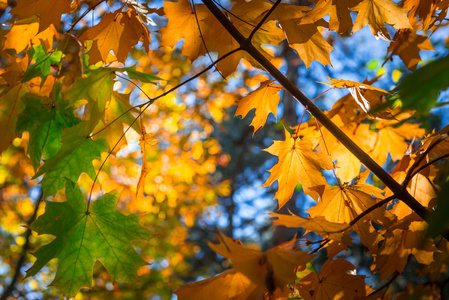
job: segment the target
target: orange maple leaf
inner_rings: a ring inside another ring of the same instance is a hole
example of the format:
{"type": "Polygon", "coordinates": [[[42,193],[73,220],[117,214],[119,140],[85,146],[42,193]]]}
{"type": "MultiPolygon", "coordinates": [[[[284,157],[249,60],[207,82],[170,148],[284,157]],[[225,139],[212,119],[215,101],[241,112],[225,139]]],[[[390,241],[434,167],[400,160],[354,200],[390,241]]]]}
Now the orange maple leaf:
{"type": "Polygon", "coordinates": [[[235,116],[241,115],[243,119],[247,115],[249,111],[255,108],[255,115],[250,125],[254,127],[254,133],[260,128],[264,126],[266,122],[267,117],[271,112],[276,118],[277,114],[277,107],[280,100],[280,97],[278,93],[282,88],[280,85],[271,85],[276,80],[269,80],[262,82],[258,88],[250,93],[239,101],[235,116]]]}
{"type": "Polygon", "coordinates": [[[430,265],[434,259],[434,253],[439,251],[436,247],[432,239],[427,239],[423,241],[425,230],[427,226],[426,222],[419,221],[421,222],[412,222],[408,228],[403,226],[401,223],[396,224],[395,228],[391,228],[387,231],[386,238],[383,242],[379,254],[374,256],[374,262],[371,266],[371,270],[378,270],[380,275],[380,281],[388,278],[395,272],[402,273],[408,261],[409,255],[413,254],[419,263],[426,265],[430,265]]]}
{"type": "Polygon", "coordinates": [[[296,268],[300,266],[305,268],[305,265],[313,259],[314,255],[301,251],[294,251],[283,249],[282,245],[277,248],[270,249],[264,252],[260,252],[246,247],[238,240],[234,240],[226,236],[219,232],[220,244],[208,244],[211,249],[217,253],[231,260],[235,269],[243,274],[247,277],[260,288],[271,293],[277,288],[282,288],[287,284],[296,278],[296,268]]]}
{"type": "Polygon", "coordinates": [[[428,37],[422,35],[416,34],[413,30],[407,29],[397,31],[387,50],[392,55],[398,55],[404,63],[409,70],[415,70],[417,66],[421,59],[419,52],[421,50],[434,50],[434,49],[428,37]]]}
{"type": "Polygon", "coordinates": [[[316,3],[315,7],[302,18],[301,22],[305,24],[309,22],[313,23],[319,20],[325,16],[329,14],[329,30],[337,32],[343,34],[347,32],[351,28],[353,24],[352,19],[350,15],[350,9],[353,5],[354,1],[348,0],[341,0],[337,1],[331,0],[320,0],[316,3]]]}
{"type": "Polygon", "coordinates": [[[130,9],[126,12],[123,12],[119,9],[112,13],[106,14],[100,22],[100,23],[84,32],[80,37],[80,41],[94,40],[91,48],[88,52],[90,56],[91,64],[100,61],[106,61],[109,53],[112,50],[116,56],[117,60],[124,63],[128,54],[134,45],[135,45],[141,40],[146,51],[148,51],[150,38],[148,30],[137,15],[135,9],[130,9]]]}
{"type": "Polygon", "coordinates": [[[306,299],[315,299],[319,300],[324,299],[361,299],[365,297],[366,293],[366,285],[364,280],[365,276],[363,275],[352,275],[356,269],[353,264],[341,258],[335,260],[327,260],[321,268],[320,273],[314,272],[306,276],[299,281],[297,285],[300,295],[306,299]]]}
{"type": "Polygon", "coordinates": [[[50,50],[52,45],[54,36],[58,37],[58,33],[54,25],[50,25],[47,29],[38,33],[39,23],[30,23],[32,24],[14,25],[10,30],[5,36],[4,49],[15,49],[17,54],[24,50],[28,48],[30,44],[38,45],[44,43],[46,49],[50,50]]]}
{"type": "Polygon", "coordinates": [[[327,42],[319,31],[318,26],[327,27],[327,22],[320,20],[312,24],[303,24],[299,21],[295,19],[289,19],[287,20],[280,20],[279,23],[283,29],[287,38],[287,40],[291,47],[297,51],[300,57],[304,62],[307,68],[309,67],[311,62],[315,60],[324,65],[331,65],[330,58],[330,53],[334,48],[327,42]]]}
{"type": "Polygon", "coordinates": [[[303,138],[295,138],[285,129],[285,141],[275,141],[270,147],[264,150],[271,154],[279,157],[279,162],[268,171],[272,174],[261,187],[266,187],[271,185],[278,180],[278,189],[273,199],[278,199],[280,208],[290,199],[297,184],[301,183],[305,193],[310,195],[316,200],[320,194],[315,190],[309,188],[313,187],[326,185],[326,181],[321,173],[321,169],[329,170],[334,168],[332,161],[329,155],[322,153],[313,150],[313,144],[309,139],[303,138]]]}
{"type": "Polygon", "coordinates": [[[206,49],[203,40],[207,34],[207,31],[210,30],[204,19],[211,15],[206,6],[201,4],[195,4],[195,12],[193,9],[191,3],[187,0],[181,0],[177,2],[166,1],[164,4],[164,16],[168,18],[168,24],[160,29],[161,39],[160,46],[165,46],[174,47],[180,40],[184,38],[184,43],[182,53],[182,55],[186,55],[192,61],[206,53],[206,49]]]}
{"type": "Polygon", "coordinates": [[[390,93],[382,89],[374,87],[370,85],[364,83],[360,83],[348,80],[340,79],[341,80],[334,79],[327,77],[332,83],[323,82],[319,82],[330,85],[336,88],[344,89],[345,88],[349,90],[353,98],[357,102],[364,112],[369,113],[370,109],[376,105],[380,104],[380,97],[366,97],[365,95],[367,90],[374,91],[380,93],[379,95],[386,95],[390,93]]]}
{"type": "Polygon", "coordinates": [[[256,299],[255,294],[262,294],[263,297],[263,291],[258,291],[257,286],[243,274],[233,269],[230,269],[220,274],[210,278],[196,282],[184,285],[174,292],[180,299],[189,300],[189,299],[196,300],[210,300],[212,295],[214,299],[221,299],[222,295],[226,299],[256,299]]]}
{"type": "Polygon", "coordinates": [[[274,213],[269,213],[270,217],[278,218],[273,220],[273,226],[277,226],[282,225],[290,228],[294,228],[301,227],[309,231],[315,232],[317,234],[323,236],[328,236],[332,240],[349,244],[351,241],[350,237],[346,234],[342,233],[348,229],[349,229],[349,224],[341,223],[336,223],[328,221],[322,216],[318,216],[314,218],[305,219],[291,213],[290,215],[274,213]]]}
{"type": "Polygon", "coordinates": [[[15,14],[19,16],[19,19],[23,19],[31,17],[35,15],[39,16],[39,32],[44,30],[52,24],[57,25],[61,22],[61,16],[63,12],[70,13],[70,8],[72,0],[22,0],[18,2],[16,7],[12,8],[11,14],[15,14]]]}
{"type": "Polygon", "coordinates": [[[407,16],[407,9],[400,7],[391,0],[364,0],[350,10],[359,12],[358,13],[352,32],[355,33],[367,25],[369,25],[372,33],[375,36],[386,40],[390,40],[389,34],[384,24],[386,23],[396,28],[396,29],[411,28],[410,22],[407,16]]]}

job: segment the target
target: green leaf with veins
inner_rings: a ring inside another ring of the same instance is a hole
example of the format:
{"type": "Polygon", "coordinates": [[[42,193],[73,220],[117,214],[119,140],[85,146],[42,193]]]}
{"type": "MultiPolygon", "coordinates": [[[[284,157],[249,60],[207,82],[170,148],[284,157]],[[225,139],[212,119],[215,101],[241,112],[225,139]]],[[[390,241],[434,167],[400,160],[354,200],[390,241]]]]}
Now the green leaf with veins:
{"type": "Polygon", "coordinates": [[[108,101],[110,101],[113,89],[113,80],[115,76],[115,69],[111,68],[100,68],[95,70],[91,70],[89,74],[86,78],[81,78],[76,81],[73,86],[65,95],[66,98],[74,102],[80,100],[88,100],[90,105],[97,105],[99,116],[103,120],[108,101]]]}
{"type": "Polygon", "coordinates": [[[55,195],[57,191],[64,188],[64,177],[69,179],[76,183],[81,173],[86,172],[93,180],[95,177],[95,170],[92,164],[92,160],[101,158],[101,152],[107,152],[109,148],[108,143],[103,139],[93,140],[89,137],[90,131],[88,122],[82,122],[74,126],[65,130],[62,134],[62,145],[58,152],[47,160],[39,169],[33,179],[45,174],[41,182],[45,197],[55,195]]]}
{"type": "Polygon", "coordinates": [[[33,65],[29,66],[24,75],[22,82],[26,82],[36,77],[40,77],[42,79],[41,84],[41,88],[46,80],[47,76],[51,74],[51,69],[52,65],[58,66],[58,70],[61,65],[62,52],[57,50],[52,52],[47,53],[46,49],[41,45],[36,46],[32,46],[28,51],[28,56],[36,62],[33,65]]]}
{"type": "Polygon", "coordinates": [[[83,287],[91,287],[93,266],[98,259],[108,271],[114,281],[134,282],[137,277],[136,273],[138,268],[146,263],[135,250],[131,244],[132,240],[148,240],[154,235],[139,224],[139,217],[135,215],[125,216],[117,211],[117,205],[118,197],[116,193],[108,193],[92,203],[89,208],[79,188],[73,182],[66,180],[66,202],[47,202],[45,213],[38,218],[30,227],[40,234],[49,234],[56,237],[53,241],[37,250],[34,254],[37,259],[33,266],[27,271],[27,276],[33,276],[52,259],[57,258],[58,262],[57,272],[52,284],[61,288],[67,297],[73,297],[83,287]]]}
{"type": "Polygon", "coordinates": [[[61,137],[63,130],[79,123],[80,119],[73,114],[73,109],[69,107],[68,102],[56,98],[53,103],[44,103],[44,101],[40,96],[30,93],[23,96],[22,100],[26,107],[18,117],[16,128],[17,133],[25,131],[29,131],[29,142],[27,150],[35,170],[40,164],[42,154],[44,161],[56,154],[61,146],[61,137]]]}

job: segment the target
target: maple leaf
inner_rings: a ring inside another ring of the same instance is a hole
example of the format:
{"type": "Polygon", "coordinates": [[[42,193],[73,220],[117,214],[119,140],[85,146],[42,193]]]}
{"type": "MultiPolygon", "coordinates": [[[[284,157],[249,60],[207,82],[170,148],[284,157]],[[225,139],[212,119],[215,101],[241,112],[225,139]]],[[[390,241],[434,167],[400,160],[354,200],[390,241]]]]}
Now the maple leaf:
{"type": "Polygon", "coordinates": [[[324,65],[331,65],[330,58],[330,52],[334,49],[324,38],[318,30],[318,26],[327,27],[327,22],[320,20],[312,24],[302,24],[300,21],[293,19],[288,20],[280,20],[279,23],[285,33],[287,40],[291,47],[297,51],[300,57],[304,62],[307,68],[309,67],[311,62],[315,60],[324,65]]]}
{"type": "Polygon", "coordinates": [[[23,82],[28,81],[36,77],[41,77],[41,87],[43,86],[47,78],[51,73],[51,69],[56,66],[59,68],[61,65],[61,59],[63,54],[61,51],[57,51],[47,52],[45,48],[41,45],[37,46],[32,46],[27,52],[28,56],[36,62],[28,67],[28,68],[23,76],[23,82]]]}
{"type": "Polygon", "coordinates": [[[335,299],[362,299],[366,294],[366,285],[364,281],[365,275],[352,275],[355,269],[354,265],[342,258],[334,260],[327,260],[321,268],[320,273],[314,272],[301,279],[297,284],[300,295],[306,299],[324,299],[328,300],[335,299]]]}
{"type": "Polygon", "coordinates": [[[231,269],[213,277],[203,280],[185,285],[174,292],[180,300],[186,300],[190,299],[195,300],[210,300],[212,295],[214,299],[223,300],[228,300],[232,299],[234,300],[257,299],[257,296],[253,294],[263,294],[254,283],[243,274],[233,269],[231,269]]]}
{"type": "Polygon", "coordinates": [[[264,150],[273,155],[278,156],[279,160],[277,164],[272,167],[269,171],[271,175],[261,187],[271,186],[275,181],[278,181],[278,189],[273,199],[278,199],[280,208],[290,199],[297,184],[301,183],[305,193],[311,195],[315,200],[320,194],[309,188],[313,187],[326,185],[326,180],[322,175],[320,169],[324,169],[329,170],[334,168],[333,164],[329,156],[323,153],[314,151],[310,140],[303,138],[294,138],[285,128],[285,141],[276,141],[268,148],[264,150]]]}
{"type": "MultiPolygon", "coordinates": [[[[361,186],[355,185],[352,186],[345,184],[340,187],[335,187],[327,186],[323,193],[320,201],[317,205],[312,207],[307,211],[312,219],[323,215],[326,220],[331,222],[348,224],[364,211],[377,203],[376,199],[371,196],[373,190],[367,186],[367,184],[361,186]]],[[[353,225],[353,230],[357,231],[363,244],[371,250],[377,249],[377,244],[381,238],[368,219],[384,226],[388,226],[396,220],[392,214],[379,209],[372,212],[353,225]]],[[[380,196],[380,191],[375,191],[378,196],[380,196]]]]}
{"type": "Polygon", "coordinates": [[[64,178],[67,178],[76,183],[81,173],[86,172],[92,179],[95,178],[95,170],[92,164],[92,160],[100,158],[102,152],[108,151],[109,146],[105,140],[101,139],[94,141],[89,136],[90,130],[87,122],[82,122],[77,125],[67,129],[62,134],[62,146],[56,154],[45,161],[33,178],[45,175],[41,182],[45,196],[55,195],[57,191],[64,187],[64,178]]]}
{"type": "Polygon", "coordinates": [[[144,48],[148,51],[149,47],[150,38],[148,30],[137,15],[135,10],[131,7],[127,12],[123,12],[119,9],[112,13],[107,13],[97,25],[88,29],[78,38],[82,41],[93,40],[92,48],[88,52],[90,56],[90,63],[95,63],[99,61],[106,61],[109,53],[112,49],[118,61],[125,63],[128,54],[134,46],[141,40],[144,48]]]}
{"type": "Polygon", "coordinates": [[[4,86],[0,87],[0,96],[2,100],[0,103],[0,128],[2,128],[0,135],[0,153],[4,151],[8,147],[12,141],[17,135],[16,130],[16,126],[17,118],[20,113],[22,109],[22,104],[21,99],[28,91],[28,87],[24,84],[19,84],[12,87],[4,86]]]}
{"type": "Polygon", "coordinates": [[[29,142],[27,150],[35,170],[40,165],[41,157],[45,160],[55,155],[61,147],[61,135],[64,129],[76,125],[80,120],[73,115],[73,110],[68,104],[68,102],[61,99],[57,99],[51,104],[43,102],[45,100],[35,94],[26,94],[21,98],[25,105],[24,109],[18,117],[16,128],[17,132],[29,131],[30,135],[29,142]]]}
{"type": "MultiPolygon", "coordinates": [[[[339,179],[344,183],[349,182],[359,174],[361,166],[361,163],[358,158],[349,151],[340,141],[330,134],[327,130],[323,130],[323,136],[329,151],[330,151],[332,157],[337,163],[336,173],[339,179]]],[[[377,135],[369,129],[369,124],[361,124],[353,123],[344,124],[338,115],[331,119],[347,134],[355,143],[367,151],[371,150],[375,144],[377,135]]],[[[321,144],[320,149],[324,148],[321,144]]]]}
{"type": "Polygon", "coordinates": [[[390,94],[390,93],[382,89],[371,86],[367,84],[355,82],[353,81],[341,79],[340,80],[334,79],[327,77],[332,83],[322,82],[322,83],[330,85],[336,88],[340,88],[341,89],[345,88],[349,90],[353,98],[362,109],[365,113],[369,113],[372,107],[374,107],[380,104],[380,97],[375,98],[373,99],[378,102],[372,102],[373,98],[369,98],[365,97],[366,90],[378,92],[382,95],[386,95],[390,94]]]}
{"type": "Polygon", "coordinates": [[[121,138],[124,132],[123,124],[132,125],[132,128],[138,133],[140,129],[138,123],[134,121],[136,116],[139,112],[138,110],[130,105],[129,100],[130,94],[120,94],[113,91],[110,99],[105,110],[104,121],[99,123],[94,131],[99,133],[98,135],[106,140],[111,145],[117,144],[113,152],[115,153],[120,150],[121,146],[126,145],[126,140],[121,138]]]}
{"type": "Polygon", "coordinates": [[[235,269],[243,274],[247,277],[260,288],[271,293],[278,287],[281,288],[296,278],[295,268],[299,266],[304,266],[306,263],[311,261],[314,256],[301,251],[294,251],[282,249],[282,247],[270,249],[264,252],[261,252],[247,248],[238,241],[225,236],[220,231],[220,243],[216,244],[208,243],[209,247],[217,253],[231,260],[235,269]]]}
{"type": "Polygon", "coordinates": [[[420,124],[414,123],[401,123],[397,121],[405,118],[411,114],[404,114],[397,116],[398,120],[377,120],[376,125],[378,138],[376,143],[373,148],[372,152],[378,154],[373,157],[379,165],[384,164],[389,152],[393,160],[399,160],[408,147],[408,142],[405,140],[410,140],[418,136],[424,135],[425,131],[424,129],[420,128],[420,124]],[[398,123],[402,125],[397,126],[398,123]]]}
{"type": "Polygon", "coordinates": [[[374,256],[374,262],[371,266],[371,270],[379,270],[380,280],[389,278],[394,272],[402,273],[408,261],[409,255],[414,255],[418,262],[425,265],[430,265],[434,259],[434,253],[438,251],[432,239],[427,239],[423,241],[426,225],[423,221],[418,222],[412,222],[408,228],[401,223],[397,223],[394,227],[389,228],[387,232],[386,237],[381,246],[379,253],[374,256]]]}
{"type": "Polygon", "coordinates": [[[46,29],[52,24],[59,25],[62,13],[70,13],[70,5],[73,0],[22,0],[18,1],[17,5],[11,9],[11,14],[15,14],[19,16],[19,19],[23,19],[31,17],[35,15],[39,16],[40,21],[39,24],[39,32],[40,32],[46,29]]]}
{"type": "Polygon", "coordinates": [[[35,45],[39,45],[43,43],[46,49],[51,49],[52,44],[54,36],[58,37],[59,35],[56,29],[53,24],[42,32],[38,33],[39,23],[35,22],[30,24],[15,24],[11,29],[5,36],[5,40],[4,49],[15,49],[16,53],[19,53],[28,48],[31,44],[35,45]]]}
{"type": "Polygon", "coordinates": [[[393,40],[387,50],[392,55],[398,55],[404,63],[409,70],[415,70],[418,64],[421,60],[419,53],[420,50],[434,50],[434,49],[428,37],[421,35],[417,34],[412,30],[408,29],[404,29],[396,32],[393,40]]]}
{"type": "Polygon", "coordinates": [[[177,2],[166,1],[164,4],[164,16],[168,18],[168,24],[158,31],[161,35],[160,47],[167,46],[174,47],[177,42],[184,38],[184,44],[182,52],[182,55],[186,55],[192,61],[193,61],[200,56],[206,54],[206,49],[203,40],[209,28],[204,20],[211,15],[205,5],[195,4],[195,14],[191,4],[188,0],[181,0],[177,2]]]}
{"type": "Polygon", "coordinates": [[[349,244],[351,240],[348,235],[342,233],[349,228],[349,224],[343,223],[337,223],[331,222],[326,220],[325,217],[319,216],[312,218],[305,219],[291,213],[290,215],[274,213],[269,213],[270,217],[275,217],[278,219],[273,220],[273,226],[278,226],[280,225],[292,228],[301,227],[305,229],[316,233],[322,236],[327,236],[331,239],[338,242],[343,242],[349,244]]]}
{"type": "Polygon", "coordinates": [[[90,287],[92,283],[93,266],[98,259],[108,271],[115,281],[134,282],[137,277],[137,268],[146,263],[132,247],[131,240],[147,240],[152,237],[151,233],[139,224],[138,215],[122,215],[117,210],[118,195],[114,193],[108,193],[95,201],[89,208],[79,188],[67,179],[66,186],[66,202],[47,202],[45,213],[38,218],[30,227],[40,234],[49,234],[56,237],[53,241],[37,250],[34,254],[37,260],[27,272],[27,277],[34,275],[53,258],[58,258],[58,268],[52,285],[60,287],[67,297],[74,297],[81,287],[90,287]]]}
{"type": "Polygon", "coordinates": [[[358,12],[357,18],[354,24],[352,33],[355,33],[367,25],[369,25],[372,33],[376,37],[388,40],[391,38],[384,24],[386,23],[393,26],[395,29],[411,28],[410,22],[407,17],[407,9],[400,7],[391,0],[364,0],[350,10],[358,12]]]}
{"type": "Polygon", "coordinates": [[[302,23],[313,23],[319,20],[325,16],[329,14],[329,30],[337,32],[343,34],[347,32],[351,28],[353,24],[352,19],[350,15],[350,8],[354,6],[354,1],[350,0],[341,0],[337,1],[333,0],[319,0],[316,3],[314,8],[304,16],[301,20],[302,23]]]}
{"type": "Polygon", "coordinates": [[[254,108],[256,109],[255,116],[252,121],[250,125],[254,127],[254,133],[260,128],[264,126],[267,118],[271,112],[277,118],[277,107],[280,100],[280,97],[278,93],[281,89],[281,85],[271,85],[276,80],[269,80],[261,83],[259,87],[254,91],[253,91],[239,101],[235,116],[241,115],[243,119],[248,113],[248,112],[254,108]]]}

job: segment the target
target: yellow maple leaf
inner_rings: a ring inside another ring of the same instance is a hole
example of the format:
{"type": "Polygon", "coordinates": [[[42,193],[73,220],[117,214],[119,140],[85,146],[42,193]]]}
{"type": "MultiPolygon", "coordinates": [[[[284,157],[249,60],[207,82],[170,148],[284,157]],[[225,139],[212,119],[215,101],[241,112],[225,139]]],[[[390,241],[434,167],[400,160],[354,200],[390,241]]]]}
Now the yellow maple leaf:
{"type": "Polygon", "coordinates": [[[220,244],[215,244],[209,243],[209,246],[212,250],[226,258],[230,259],[233,264],[235,269],[243,274],[247,277],[261,289],[272,293],[277,288],[282,288],[297,277],[295,271],[298,266],[303,267],[315,257],[308,252],[287,250],[281,245],[276,248],[270,249],[264,252],[260,252],[246,247],[238,240],[234,240],[224,235],[220,232],[219,235],[220,244]]]}
{"type": "Polygon", "coordinates": [[[330,58],[330,53],[334,48],[327,42],[319,31],[318,26],[327,26],[327,22],[320,20],[312,24],[303,24],[299,21],[295,19],[289,19],[287,20],[280,20],[279,23],[283,29],[287,38],[287,40],[291,47],[297,51],[300,57],[304,62],[307,68],[309,67],[311,62],[315,60],[324,65],[331,65],[330,58]]]}
{"type": "Polygon", "coordinates": [[[313,144],[309,139],[303,138],[295,138],[285,129],[285,141],[275,141],[266,151],[273,155],[278,156],[279,162],[268,171],[272,174],[261,187],[271,186],[276,181],[278,181],[278,189],[273,199],[278,199],[280,208],[290,199],[297,184],[301,183],[305,193],[311,195],[316,201],[320,193],[310,188],[317,186],[324,186],[327,182],[321,173],[321,169],[331,170],[334,167],[329,155],[322,153],[313,150],[313,144]]]}
{"type": "Polygon", "coordinates": [[[145,48],[148,52],[150,38],[148,30],[137,15],[134,9],[131,9],[126,12],[123,12],[119,9],[112,13],[106,14],[100,22],[100,23],[95,26],[90,28],[81,35],[79,39],[82,41],[93,40],[93,44],[89,52],[91,64],[100,61],[106,61],[109,53],[112,50],[117,58],[117,60],[124,63],[128,54],[131,50],[133,46],[142,41],[145,48]]]}
{"type": "Polygon", "coordinates": [[[270,217],[278,218],[273,220],[273,226],[278,226],[280,225],[292,228],[302,227],[308,231],[314,232],[322,236],[328,236],[332,240],[343,243],[348,244],[351,242],[349,235],[345,234],[344,231],[349,228],[349,224],[343,223],[338,223],[327,221],[323,216],[319,216],[312,218],[305,219],[291,213],[290,215],[274,213],[269,213],[270,217]]]}
{"type": "Polygon", "coordinates": [[[63,12],[70,13],[70,7],[72,0],[22,0],[17,2],[17,6],[11,9],[11,14],[15,14],[19,16],[19,19],[23,19],[31,17],[36,15],[39,16],[39,32],[44,30],[52,24],[57,25],[61,22],[61,16],[63,12]]]}
{"type": "Polygon", "coordinates": [[[370,85],[364,83],[360,83],[348,80],[340,79],[340,80],[327,77],[331,81],[330,83],[324,82],[319,82],[330,85],[336,88],[344,89],[345,88],[349,90],[353,98],[357,102],[364,112],[369,113],[370,109],[376,105],[380,104],[380,96],[390,94],[390,93],[382,89],[374,87],[370,85]],[[366,90],[374,91],[379,93],[379,97],[366,97],[366,90]]]}
{"type": "Polygon", "coordinates": [[[341,0],[337,1],[331,0],[319,0],[316,4],[314,8],[304,16],[301,20],[302,23],[313,23],[319,20],[325,16],[329,14],[329,30],[337,32],[343,34],[347,32],[351,28],[353,24],[352,19],[350,15],[350,9],[353,5],[352,6],[353,1],[349,0],[341,0]]]}
{"type": "Polygon", "coordinates": [[[15,49],[17,54],[24,50],[28,48],[30,44],[38,45],[44,43],[47,50],[50,50],[52,45],[54,36],[58,37],[58,33],[54,25],[50,25],[47,29],[38,33],[39,23],[35,23],[19,25],[14,25],[11,29],[5,36],[5,40],[4,49],[15,49]]]}
{"type": "MultiPolygon", "coordinates": [[[[389,152],[393,159],[394,160],[399,160],[408,147],[408,143],[407,140],[411,140],[415,137],[419,137],[425,135],[425,129],[419,128],[420,124],[406,122],[397,127],[399,120],[380,120],[376,122],[376,128],[378,129],[377,136],[378,134],[377,141],[372,150],[373,157],[379,165],[383,165],[387,158],[389,152]]],[[[410,115],[411,114],[403,114],[398,116],[398,119],[401,119],[410,115]]]]}
{"type": "Polygon", "coordinates": [[[247,115],[249,111],[255,108],[255,115],[250,125],[254,127],[254,133],[260,128],[264,126],[266,122],[267,117],[271,112],[276,118],[277,114],[277,107],[280,100],[280,97],[278,93],[282,88],[280,85],[271,85],[276,80],[269,80],[262,82],[258,88],[250,93],[239,101],[235,116],[241,115],[243,119],[247,115]]]}
{"type": "Polygon", "coordinates": [[[206,6],[201,4],[195,4],[195,10],[194,12],[191,3],[187,0],[181,0],[177,2],[166,1],[164,4],[164,16],[168,18],[168,24],[158,31],[161,35],[160,47],[165,46],[174,47],[182,38],[184,41],[182,55],[186,55],[192,61],[193,61],[200,56],[206,54],[206,49],[203,40],[207,35],[207,31],[210,30],[206,23],[205,24],[204,19],[211,15],[206,6]]]}
{"type": "Polygon", "coordinates": [[[391,25],[396,29],[411,28],[410,22],[407,16],[407,9],[399,7],[397,4],[390,0],[364,0],[350,10],[358,12],[357,18],[354,24],[353,33],[358,31],[367,25],[369,25],[373,35],[379,38],[390,40],[390,37],[384,23],[391,25]]]}

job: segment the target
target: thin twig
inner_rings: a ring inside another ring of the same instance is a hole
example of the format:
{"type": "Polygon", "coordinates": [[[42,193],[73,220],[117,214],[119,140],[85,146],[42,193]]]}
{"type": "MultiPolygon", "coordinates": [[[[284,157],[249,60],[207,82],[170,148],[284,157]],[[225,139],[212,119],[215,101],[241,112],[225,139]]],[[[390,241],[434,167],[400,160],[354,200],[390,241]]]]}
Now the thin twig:
{"type": "Polygon", "coordinates": [[[399,275],[398,271],[397,273],[396,271],[391,278],[384,284],[380,287],[375,290],[365,297],[366,298],[367,298],[379,292],[390,285],[399,275]]]}
{"type": "Polygon", "coordinates": [[[14,290],[19,277],[20,276],[22,267],[26,260],[26,255],[30,246],[30,239],[32,232],[31,225],[34,221],[36,219],[39,206],[42,201],[43,197],[43,193],[41,189],[39,196],[36,201],[33,214],[27,222],[27,230],[25,234],[25,242],[22,248],[22,252],[20,257],[17,263],[15,272],[10,283],[1,296],[0,300],[6,300],[9,296],[14,290]]]}
{"type": "Polygon", "coordinates": [[[439,139],[431,143],[431,145],[424,151],[420,157],[418,157],[408,171],[406,177],[403,182],[401,186],[406,187],[414,175],[412,177],[413,172],[421,163],[425,157],[429,154],[431,150],[444,140],[449,137],[449,134],[445,133],[447,134],[442,135],[439,139]]]}

